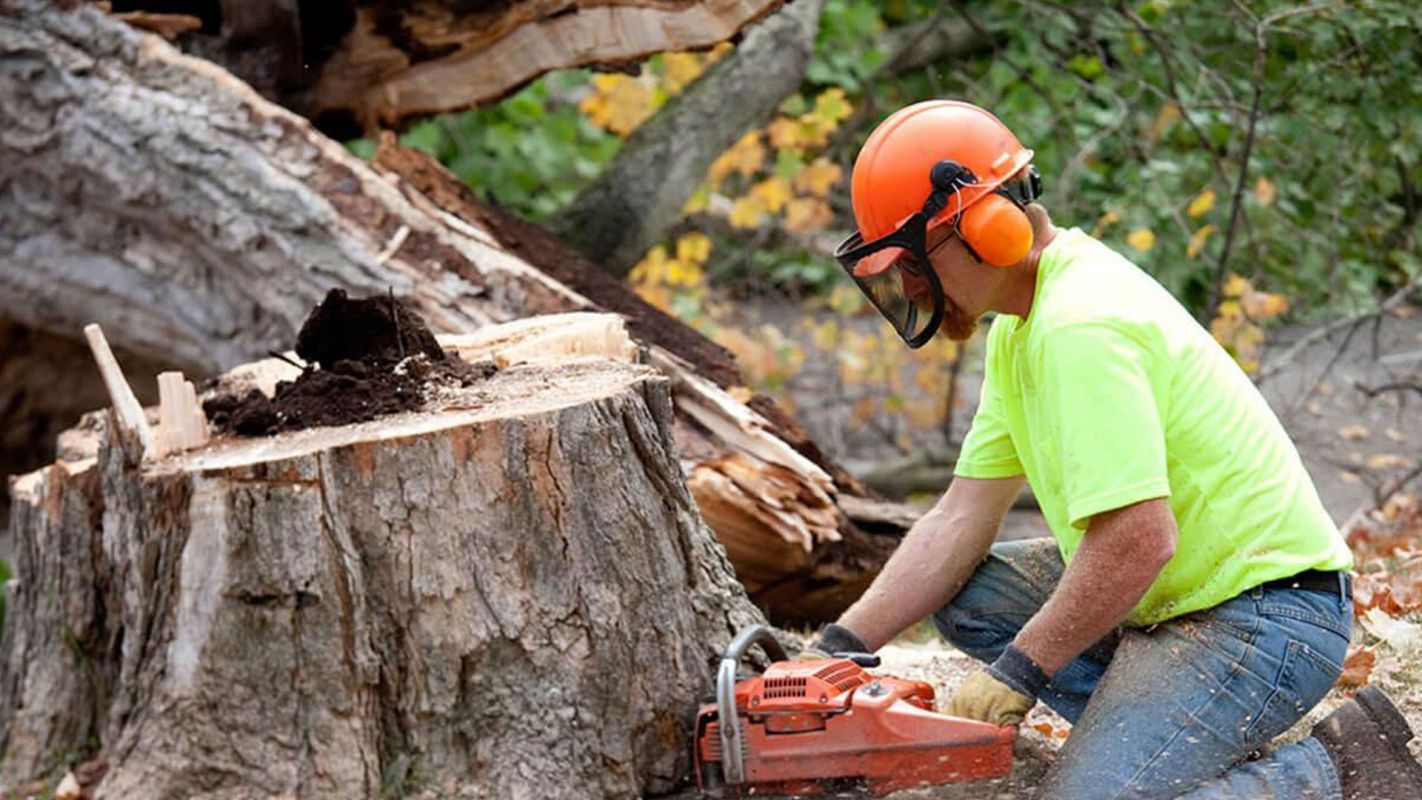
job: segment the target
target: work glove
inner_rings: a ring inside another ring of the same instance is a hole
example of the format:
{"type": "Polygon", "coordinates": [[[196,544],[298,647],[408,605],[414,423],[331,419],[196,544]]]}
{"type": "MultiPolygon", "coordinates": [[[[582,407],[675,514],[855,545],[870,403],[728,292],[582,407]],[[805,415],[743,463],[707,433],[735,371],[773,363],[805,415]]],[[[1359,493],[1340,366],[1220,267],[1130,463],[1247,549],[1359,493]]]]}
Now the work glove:
{"type": "Polygon", "coordinates": [[[979,670],[971,675],[950,698],[946,710],[948,715],[988,722],[997,725],[1016,725],[1021,723],[1027,713],[1036,703],[1035,699],[1020,693],[991,675],[987,670],[979,670]]]}
{"type": "Polygon", "coordinates": [[[830,658],[837,653],[861,653],[869,651],[867,647],[850,629],[834,623],[825,626],[818,637],[795,657],[795,661],[812,661],[830,658]]]}
{"type": "Polygon", "coordinates": [[[1000,657],[985,669],[971,675],[949,700],[947,714],[988,722],[997,725],[1019,725],[1029,710],[1035,705],[1037,697],[1050,679],[1035,661],[1013,645],[1008,645],[1000,657]]]}

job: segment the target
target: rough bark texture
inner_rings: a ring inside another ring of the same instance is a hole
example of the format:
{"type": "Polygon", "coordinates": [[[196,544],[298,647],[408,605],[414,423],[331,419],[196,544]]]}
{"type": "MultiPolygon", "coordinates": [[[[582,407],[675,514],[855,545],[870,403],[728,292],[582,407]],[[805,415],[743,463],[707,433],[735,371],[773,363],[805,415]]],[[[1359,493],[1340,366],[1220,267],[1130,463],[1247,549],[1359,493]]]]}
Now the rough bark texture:
{"type": "Polygon", "coordinates": [[[689,329],[647,308],[598,269],[532,227],[472,204],[448,202],[459,192],[425,187],[456,180],[428,161],[418,180],[388,166],[366,164],[209,62],[182,55],[156,37],[134,31],[89,7],[62,12],[36,0],[12,0],[0,9],[0,312],[28,326],[74,336],[84,323],[100,322],[115,346],[202,377],[291,343],[302,319],[332,286],[361,295],[393,288],[438,332],[469,332],[485,324],[544,313],[609,307],[629,316],[639,340],[676,381],[677,439],[686,470],[716,467],[727,454],[749,454],[759,481],[717,481],[737,529],[798,543],[811,530],[814,544],[785,566],[784,597],[794,598],[796,586],[831,589],[837,605],[780,604],[785,622],[832,619],[872,575],[893,542],[870,537],[837,509],[837,495],[859,488],[764,397],[747,406],[728,397],[737,375],[729,357],[689,329]]]}
{"type": "Polygon", "coordinates": [[[722,59],[629,137],[615,158],[557,219],[554,230],[560,237],[619,276],[624,276],[651,247],[663,239],[682,216],[681,209],[703,179],[710,164],[749,130],[769,120],[783,100],[799,88],[813,51],[823,0],[796,0],[750,31],[735,52],[722,59]]]}
{"type": "Polygon", "coordinates": [[[18,545],[0,682],[5,781],[12,786],[99,742],[110,768],[97,792],[99,798],[377,798],[397,784],[406,797],[634,797],[673,788],[688,777],[690,713],[710,684],[711,664],[734,630],[758,619],[686,490],[671,439],[672,407],[668,383],[648,368],[597,360],[555,366],[513,366],[427,412],[252,441],[228,441],[142,465],[110,436],[93,459],[63,462],[18,480],[12,525],[18,545]]]}

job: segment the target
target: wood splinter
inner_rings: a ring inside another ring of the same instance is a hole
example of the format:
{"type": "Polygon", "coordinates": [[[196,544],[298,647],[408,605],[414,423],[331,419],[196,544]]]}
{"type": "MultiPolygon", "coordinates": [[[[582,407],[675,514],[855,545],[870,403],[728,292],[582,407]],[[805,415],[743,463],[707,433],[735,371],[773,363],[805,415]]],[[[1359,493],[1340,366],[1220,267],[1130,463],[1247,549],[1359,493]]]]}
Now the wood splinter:
{"type": "Polygon", "coordinates": [[[122,426],[136,435],[142,447],[144,455],[154,452],[154,439],[142,408],[123,374],[99,325],[92,323],[84,327],[84,332],[109,395],[117,418],[122,426]]]}
{"type": "Polygon", "coordinates": [[[173,371],[158,374],[158,384],[160,400],[157,456],[183,451],[205,444],[208,438],[207,421],[205,415],[197,401],[194,384],[185,380],[183,373],[173,371]]]}

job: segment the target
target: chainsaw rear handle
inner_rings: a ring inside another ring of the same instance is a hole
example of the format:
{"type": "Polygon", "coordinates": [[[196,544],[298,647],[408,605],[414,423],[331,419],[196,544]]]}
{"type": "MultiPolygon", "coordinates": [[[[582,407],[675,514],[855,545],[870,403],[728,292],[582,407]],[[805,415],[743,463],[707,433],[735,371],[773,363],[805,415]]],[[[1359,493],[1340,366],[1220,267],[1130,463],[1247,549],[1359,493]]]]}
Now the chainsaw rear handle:
{"type": "Polygon", "coordinates": [[[717,672],[716,693],[718,728],[722,746],[722,771],[725,782],[733,785],[743,783],[745,779],[743,755],[743,732],[736,712],[735,697],[736,674],[741,659],[752,644],[760,644],[762,650],[772,662],[788,660],[788,654],[766,625],[754,625],[744,629],[732,640],[723,653],[717,672]]]}

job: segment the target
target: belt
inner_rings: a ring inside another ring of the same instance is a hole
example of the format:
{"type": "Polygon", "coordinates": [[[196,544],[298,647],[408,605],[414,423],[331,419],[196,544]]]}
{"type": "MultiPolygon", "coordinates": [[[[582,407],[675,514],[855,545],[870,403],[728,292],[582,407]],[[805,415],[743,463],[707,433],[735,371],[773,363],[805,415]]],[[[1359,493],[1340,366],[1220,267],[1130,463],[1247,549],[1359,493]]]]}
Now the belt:
{"type": "Polygon", "coordinates": [[[1279,589],[1297,589],[1334,594],[1339,594],[1340,586],[1349,598],[1352,594],[1351,577],[1347,574],[1336,570],[1330,571],[1308,570],[1289,577],[1268,581],[1261,585],[1266,588],[1279,589]]]}

